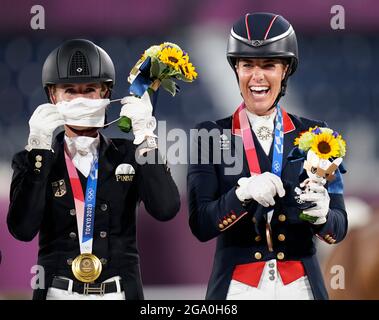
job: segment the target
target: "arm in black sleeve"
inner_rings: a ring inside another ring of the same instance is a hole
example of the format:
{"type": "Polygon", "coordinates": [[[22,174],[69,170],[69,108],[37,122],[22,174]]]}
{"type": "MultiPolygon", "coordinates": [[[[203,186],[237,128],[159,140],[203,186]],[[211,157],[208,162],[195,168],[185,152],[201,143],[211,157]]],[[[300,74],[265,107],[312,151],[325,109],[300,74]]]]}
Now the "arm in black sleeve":
{"type": "Polygon", "coordinates": [[[140,166],[140,174],[138,184],[140,198],[144,203],[146,209],[155,219],[162,221],[166,221],[175,217],[180,208],[180,197],[178,189],[172,177],[169,169],[166,164],[165,165],[157,149],[146,152],[146,156],[154,156],[154,161],[150,161],[140,166]]]}
{"type": "Polygon", "coordinates": [[[34,149],[29,152],[23,151],[15,155],[12,162],[13,174],[10,191],[10,203],[7,218],[7,223],[10,233],[17,239],[23,241],[31,241],[39,231],[45,210],[46,200],[46,192],[48,177],[53,161],[53,152],[48,150],[38,150],[34,149]]]}

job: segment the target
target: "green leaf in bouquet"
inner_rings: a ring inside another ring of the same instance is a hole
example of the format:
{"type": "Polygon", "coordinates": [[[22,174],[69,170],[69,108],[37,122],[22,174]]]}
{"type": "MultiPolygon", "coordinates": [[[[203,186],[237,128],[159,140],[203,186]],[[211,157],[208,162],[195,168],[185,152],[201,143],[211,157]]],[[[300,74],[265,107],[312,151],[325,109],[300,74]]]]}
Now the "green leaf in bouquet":
{"type": "Polygon", "coordinates": [[[161,86],[173,96],[175,96],[176,92],[177,92],[177,88],[176,84],[173,80],[169,79],[163,79],[161,83],[161,86]]]}
{"type": "Polygon", "coordinates": [[[130,132],[130,131],[132,127],[131,119],[125,116],[122,116],[118,122],[118,124],[117,124],[120,130],[126,133],[130,132]]]}
{"type": "Polygon", "coordinates": [[[158,78],[160,74],[160,65],[159,60],[155,58],[151,58],[151,62],[150,75],[151,78],[158,78]]]}
{"type": "Polygon", "coordinates": [[[155,92],[152,88],[149,87],[147,90],[147,91],[149,95],[150,99],[152,99],[152,97],[155,92]]]}
{"type": "Polygon", "coordinates": [[[182,72],[179,70],[174,69],[176,68],[170,67],[168,73],[167,71],[167,76],[171,77],[175,77],[182,72]]]}
{"type": "Polygon", "coordinates": [[[318,217],[311,216],[306,214],[302,212],[301,214],[300,212],[299,218],[304,221],[309,221],[307,222],[313,223],[317,221],[318,217]]]}
{"type": "Polygon", "coordinates": [[[176,74],[176,78],[179,80],[186,82],[193,82],[193,80],[191,80],[185,77],[186,76],[181,73],[180,72],[177,76],[176,74]]]}
{"type": "Polygon", "coordinates": [[[159,60],[158,59],[159,65],[159,75],[161,75],[165,73],[166,72],[168,72],[169,68],[166,64],[159,60]]]}

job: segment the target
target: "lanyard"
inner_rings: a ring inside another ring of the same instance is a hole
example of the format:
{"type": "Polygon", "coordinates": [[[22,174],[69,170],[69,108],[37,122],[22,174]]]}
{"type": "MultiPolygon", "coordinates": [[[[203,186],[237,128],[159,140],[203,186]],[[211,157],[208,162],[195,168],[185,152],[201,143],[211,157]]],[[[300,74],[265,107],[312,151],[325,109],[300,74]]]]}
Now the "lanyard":
{"type": "MultiPolygon", "coordinates": [[[[261,171],[255,146],[251,130],[245,108],[246,108],[245,104],[241,104],[237,111],[241,128],[242,139],[247,160],[251,176],[252,175],[256,175],[261,173],[261,171]]],[[[281,109],[278,104],[277,109],[277,114],[275,120],[275,130],[274,143],[273,156],[272,167],[271,172],[275,174],[280,177],[282,171],[283,149],[284,132],[283,131],[283,118],[281,109]]]]}
{"type": "Polygon", "coordinates": [[[276,174],[279,177],[281,177],[282,168],[283,154],[283,145],[284,137],[283,122],[283,118],[281,109],[278,104],[277,109],[277,114],[275,122],[274,148],[273,153],[272,169],[272,173],[276,174]]]}
{"type": "Polygon", "coordinates": [[[73,192],[79,237],[80,251],[81,253],[92,253],[92,250],[94,227],[95,209],[96,201],[97,183],[98,175],[98,159],[96,156],[92,163],[91,169],[87,181],[86,193],[84,198],[83,191],[77,171],[72,161],[65,150],[65,161],[69,176],[71,187],[73,192]]]}

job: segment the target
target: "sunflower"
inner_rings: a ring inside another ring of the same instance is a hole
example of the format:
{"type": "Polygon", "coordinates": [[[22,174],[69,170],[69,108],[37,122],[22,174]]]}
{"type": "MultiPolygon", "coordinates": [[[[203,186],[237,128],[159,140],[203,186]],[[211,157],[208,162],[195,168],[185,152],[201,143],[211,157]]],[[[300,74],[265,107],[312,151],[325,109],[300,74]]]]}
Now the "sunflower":
{"type": "Polygon", "coordinates": [[[196,79],[197,75],[198,75],[196,71],[195,72],[195,67],[189,62],[186,63],[181,66],[184,75],[187,79],[192,81],[192,80],[196,79]]]}
{"type": "Polygon", "coordinates": [[[183,56],[183,52],[173,47],[165,47],[159,54],[159,60],[168,65],[173,67],[175,70],[179,71],[181,66],[186,60],[183,56]]]}
{"type": "Polygon", "coordinates": [[[338,142],[336,138],[334,138],[331,134],[322,132],[322,133],[315,135],[313,143],[311,149],[315,152],[318,157],[324,159],[328,159],[332,157],[338,157],[340,152],[340,147],[338,142]]]}

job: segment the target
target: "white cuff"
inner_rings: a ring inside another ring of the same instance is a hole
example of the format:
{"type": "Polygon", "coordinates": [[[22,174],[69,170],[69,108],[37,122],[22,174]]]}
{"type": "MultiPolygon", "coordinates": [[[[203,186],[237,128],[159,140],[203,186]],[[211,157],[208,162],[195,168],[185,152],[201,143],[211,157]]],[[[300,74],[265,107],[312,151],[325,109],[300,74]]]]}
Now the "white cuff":
{"type": "Polygon", "coordinates": [[[33,149],[40,149],[51,150],[52,139],[52,135],[30,133],[28,140],[28,145],[24,148],[28,151],[32,150],[33,149]]]}

